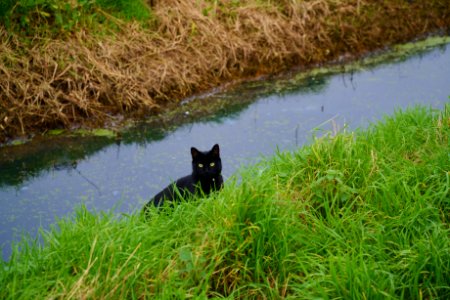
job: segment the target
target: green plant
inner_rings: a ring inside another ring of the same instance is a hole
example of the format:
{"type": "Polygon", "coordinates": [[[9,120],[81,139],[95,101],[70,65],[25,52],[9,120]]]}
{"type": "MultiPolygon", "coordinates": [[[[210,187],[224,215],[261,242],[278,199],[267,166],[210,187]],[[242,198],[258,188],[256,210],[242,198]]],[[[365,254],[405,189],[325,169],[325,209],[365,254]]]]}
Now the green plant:
{"type": "Polygon", "coordinates": [[[151,10],[143,0],[132,0],[128,1],[122,0],[111,1],[101,0],[76,0],[67,2],[62,0],[9,0],[0,6],[0,20],[9,28],[15,31],[28,35],[32,35],[37,33],[44,34],[58,35],[62,33],[82,29],[95,29],[99,24],[108,23],[114,24],[115,20],[110,17],[128,20],[136,20],[144,23],[151,18],[151,10]]]}

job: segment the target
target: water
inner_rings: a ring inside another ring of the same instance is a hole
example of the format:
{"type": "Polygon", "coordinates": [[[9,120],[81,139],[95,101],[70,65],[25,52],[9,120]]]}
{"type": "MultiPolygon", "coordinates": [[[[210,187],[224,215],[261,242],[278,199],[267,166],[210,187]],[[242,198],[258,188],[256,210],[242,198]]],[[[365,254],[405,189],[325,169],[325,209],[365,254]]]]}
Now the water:
{"type": "Polygon", "coordinates": [[[308,142],[319,127],[326,130],[346,125],[350,128],[363,127],[398,108],[404,108],[421,103],[440,109],[449,101],[450,89],[450,52],[443,47],[393,63],[385,63],[364,71],[326,76],[310,77],[298,82],[288,79],[289,87],[280,85],[280,81],[257,82],[241,86],[225,94],[214,95],[201,101],[224,101],[232,104],[226,105],[215,116],[169,130],[141,126],[125,135],[120,143],[104,138],[71,138],[36,141],[24,147],[0,149],[0,241],[3,259],[9,258],[12,241],[18,240],[22,234],[36,235],[39,225],[46,229],[55,222],[55,218],[70,215],[75,207],[83,203],[90,209],[129,212],[140,209],[152,196],[167,185],[170,180],[190,173],[190,147],[194,146],[201,150],[209,150],[215,142],[220,144],[225,179],[233,174],[240,166],[254,162],[262,156],[273,154],[276,149],[292,150],[308,142]]]}

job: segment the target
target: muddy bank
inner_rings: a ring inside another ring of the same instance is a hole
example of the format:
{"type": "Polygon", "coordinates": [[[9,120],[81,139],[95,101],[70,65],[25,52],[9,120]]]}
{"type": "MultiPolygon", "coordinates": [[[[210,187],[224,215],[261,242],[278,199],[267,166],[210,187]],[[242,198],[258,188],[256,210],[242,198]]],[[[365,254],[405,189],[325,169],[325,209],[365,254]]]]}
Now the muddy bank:
{"type": "Polygon", "coordinates": [[[135,22],[121,23],[121,30],[102,35],[81,30],[59,38],[36,38],[31,41],[0,27],[0,142],[15,136],[44,132],[49,129],[105,126],[120,122],[123,118],[159,114],[163,108],[176,105],[184,98],[234,80],[281,72],[294,67],[306,68],[319,63],[360,56],[368,52],[413,39],[438,30],[446,31],[450,26],[450,7],[447,1],[386,1],[382,2],[348,0],[336,2],[331,0],[311,1],[279,1],[276,6],[269,2],[249,0],[236,4],[235,0],[214,2],[166,0],[157,2],[153,9],[155,21],[151,27],[144,27],[135,22]]]}

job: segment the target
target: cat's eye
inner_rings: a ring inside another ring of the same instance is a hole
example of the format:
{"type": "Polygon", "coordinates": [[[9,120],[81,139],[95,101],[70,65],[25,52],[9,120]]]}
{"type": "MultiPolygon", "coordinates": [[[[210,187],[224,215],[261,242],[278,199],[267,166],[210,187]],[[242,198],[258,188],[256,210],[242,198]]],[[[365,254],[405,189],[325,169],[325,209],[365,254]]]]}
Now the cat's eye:
{"type": "Polygon", "coordinates": [[[198,166],[199,168],[203,168],[203,164],[199,163],[198,166]]]}
{"type": "Polygon", "coordinates": [[[212,161],[210,164],[210,167],[214,167],[215,165],[214,161],[213,163],[212,161]]]}

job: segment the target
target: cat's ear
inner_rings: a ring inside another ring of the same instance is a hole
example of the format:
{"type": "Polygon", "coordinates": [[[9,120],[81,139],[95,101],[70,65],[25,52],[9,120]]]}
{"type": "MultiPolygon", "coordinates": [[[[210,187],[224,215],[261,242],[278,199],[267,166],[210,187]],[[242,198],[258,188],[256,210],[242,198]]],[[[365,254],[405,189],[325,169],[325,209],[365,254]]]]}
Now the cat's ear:
{"type": "Polygon", "coordinates": [[[213,154],[214,155],[218,157],[220,156],[220,152],[219,145],[217,144],[215,144],[211,150],[211,151],[213,154]]]}
{"type": "Polygon", "coordinates": [[[191,154],[193,159],[194,159],[198,156],[199,152],[195,147],[191,147],[191,154]]]}

